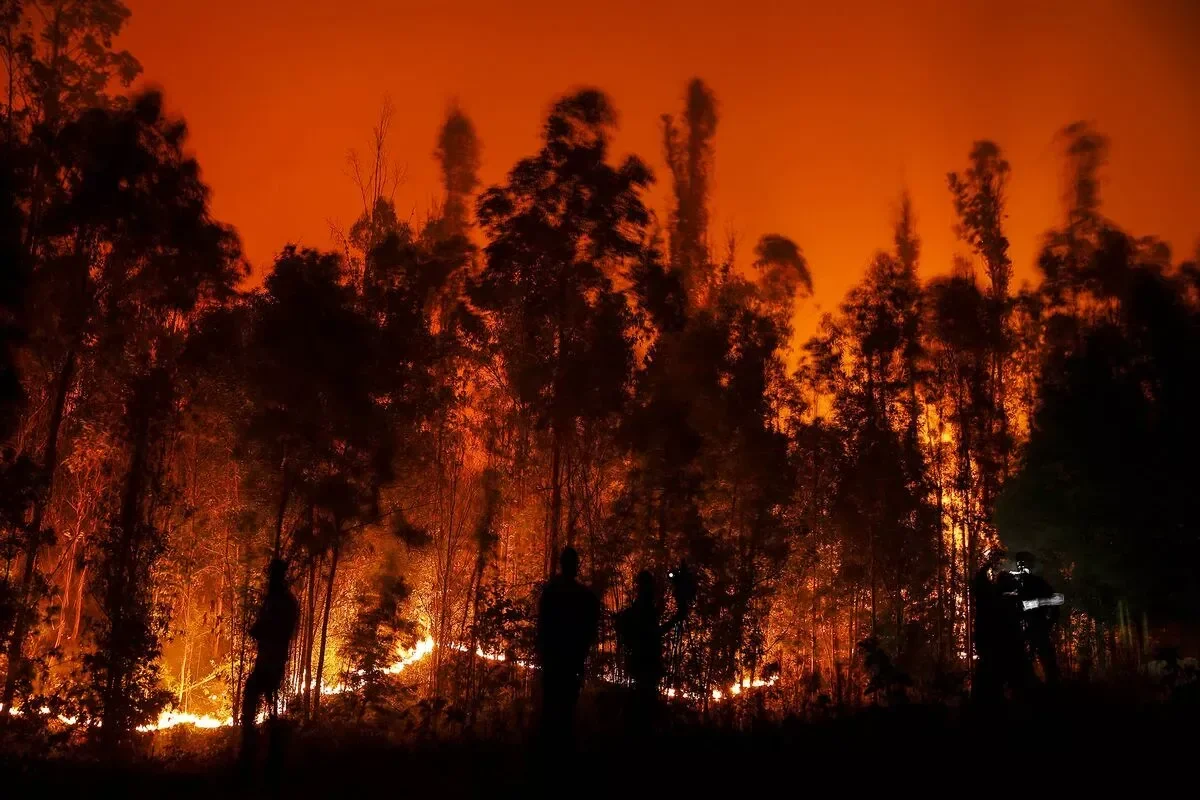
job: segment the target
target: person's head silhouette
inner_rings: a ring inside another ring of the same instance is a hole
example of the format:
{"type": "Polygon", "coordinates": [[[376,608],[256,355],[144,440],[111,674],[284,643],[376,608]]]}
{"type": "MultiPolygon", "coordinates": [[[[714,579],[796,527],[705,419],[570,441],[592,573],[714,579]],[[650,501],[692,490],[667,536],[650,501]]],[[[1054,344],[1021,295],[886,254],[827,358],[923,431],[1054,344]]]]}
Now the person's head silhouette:
{"type": "Polygon", "coordinates": [[[568,546],[562,550],[560,557],[560,570],[562,575],[569,579],[575,579],[578,573],[579,563],[579,556],[575,548],[568,546]]]}
{"type": "Polygon", "coordinates": [[[276,591],[286,589],[287,563],[283,560],[275,557],[270,563],[268,572],[269,580],[269,590],[276,591]]]}
{"type": "Polygon", "coordinates": [[[635,588],[637,598],[645,600],[653,600],[655,591],[655,583],[653,575],[647,570],[643,570],[637,574],[635,581],[635,588]]]}

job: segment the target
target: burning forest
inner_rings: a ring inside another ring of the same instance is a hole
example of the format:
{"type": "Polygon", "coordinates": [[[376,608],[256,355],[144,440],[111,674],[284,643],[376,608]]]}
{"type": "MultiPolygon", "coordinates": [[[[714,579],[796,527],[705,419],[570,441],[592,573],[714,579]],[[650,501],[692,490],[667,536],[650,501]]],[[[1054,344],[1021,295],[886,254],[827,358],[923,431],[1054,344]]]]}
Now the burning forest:
{"type": "Polygon", "coordinates": [[[424,133],[437,185],[426,204],[406,185],[392,135],[408,116],[388,102],[345,170],[359,206],[320,246],[275,241],[270,259],[249,258],[234,220],[221,221],[187,126],[120,43],[134,4],[115,0],[24,0],[0,9],[7,86],[0,143],[0,350],[3,457],[0,469],[0,741],[125,750],[184,727],[205,735],[284,720],[306,730],[352,729],[437,740],[521,741],[554,702],[594,724],[731,729],[918,705],[960,709],[992,691],[999,705],[1032,684],[1086,686],[1133,680],[1167,704],[1195,690],[1200,416],[1200,251],[1182,251],[1108,216],[1102,193],[1113,144],[1098,123],[1071,121],[1039,133],[1053,151],[1061,204],[1042,218],[1029,263],[1014,263],[1008,226],[1021,164],[998,141],[965,139],[945,159],[939,204],[952,213],[953,258],[929,261],[923,207],[897,180],[886,235],[852,249],[850,290],[830,295],[797,224],[744,240],[717,225],[714,171],[728,110],[700,77],[678,85],[657,126],[658,152],[622,155],[616,96],[591,87],[565,90],[526,123],[524,155],[485,172],[487,133],[464,102],[424,133]],[[1025,660],[1020,679],[1003,653],[1010,643],[1025,660]],[[1026,643],[1003,640],[1002,612],[1026,643]],[[576,639],[579,665],[562,666],[576,639]]]}

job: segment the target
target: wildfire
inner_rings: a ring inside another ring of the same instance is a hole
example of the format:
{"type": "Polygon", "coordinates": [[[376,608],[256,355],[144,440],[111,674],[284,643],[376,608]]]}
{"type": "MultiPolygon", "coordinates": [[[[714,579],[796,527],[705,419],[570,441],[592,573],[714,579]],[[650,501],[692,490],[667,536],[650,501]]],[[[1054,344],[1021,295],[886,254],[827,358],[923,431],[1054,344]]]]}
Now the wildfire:
{"type": "Polygon", "coordinates": [[[435,647],[434,639],[430,636],[426,636],[425,638],[417,642],[413,648],[401,651],[399,660],[388,667],[385,671],[389,674],[398,674],[403,671],[409,666],[422,660],[431,654],[435,647]]]}
{"type": "MultiPolygon", "coordinates": [[[[495,662],[504,662],[508,661],[506,654],[499,652],[488,652],[479,647],[475,648],[475,655],[480,658],[495,662]]],[[[470,652],[469,646],[459,643],[451,643],[448,648],[461,652],[470,652]]],[[[515,659],[512,663],[521,668],[529,668],[534,665],[522,659],[515,659]]]]}
{"type": "MultiPolygon", "coordinates": [[[[714,688],[709,695],[713,701],[718,702],[722,701],[728,697],[735,697],[741,694],[745,689],[769,687],[775,685],[779,679],[779,675],[774,675],[768,679],[755,679],[745,678],[731,685],[728,690],[714,688]]],[[[702,695],[686,692],[680,692],[673,688],[667,688],[661,691],[667,697],[673,699],[677,697],[695,701],[702,700],[702,695]]]]}
{"type": "MultiPolygon", "coordinates": [[[[741,682],[736,682],[730,686],[729,693],[732,696],[738,696],[744,689],[768,687],[774,685],[778,680],[778,675],[773,675],[768,680],[744,678],[741,682]]],[[[719,700],[721,699],[719,690],[714,690],[714,699],[719,700]]]]}
{"type": "MultiPolygon", "coordinates": [[[[188,725],[202,729],[215,729],[235,725],[232,716],[222,718],[185,712],[163,711],[156,722],[136,727],[139,732],[147,733],[170,729],[182,725],[188,725]]],[[[399,674],[432,654],[437,645],[432,636],[426,636],[410,648],[400,650],[396,661],[382,671],[387,674],[394,675],[399,674]]],[[[745,678],[731,685],[727,691],[716,689],[711,690],[711,700],[719,702],[728,697],[737,697],[743,690],[773,686],[778,680],[778,674],[766,680],[745,678]]],[[[522,659],[510,659],[503,652],[489,652],[477,647],[474,652],[477,657],[494,662],[508,662],[522,669],[537,668],[534,664],[522,659]]],[[[335,695],[350,691],[353,687],[339,683],[321,687],[321,695],[335,695]]],[[[673,688],[664,688],[661,693],[668,698],[680,697],[690,700],[700,700],[702,696],[686,692],[680,692],[673,688]]],[[[447,645],[448,649],[464,653],[470,652],[470,646],[455,642],[447,645]]],[[[79,723],[78,717],[61,715],[56,718],[65,725],[73,726],[79,723]]],[[[52,712],[45,706],[39,709],[41,715],[48,715],[52,712]]],[[[10,711],[14,715],[20,715],[24,712],[17,706],[10,711]]],[[[266,712],[260,712],[256,721],[261,722],[266,718],[266,712]]]]}
{"type": "MultiPolygon", "coordinates": [[[[410,666],[424,659],[432,653],[436,645],[432,637],[426,636],[411,648],[401,650],[398,654],[400,659],[382,670],[386,674],[393,675],[401,673],[410,666]]],[[[321,695],[338,695],[353,688],[343,683],[339,683],[331,686],[322,686],[321,695]]],[[[360,677],[364,674],[361,669],[357,673],[360,677]]]]}
{"type": "Polygon", "coordinates": [[[232,726],[234,722],[232,716],[221,719],[207,715],[199,715],[183,712],[176,712],[164,711],[159,716],[157,722],[137,727],[138,732],[149,732],[168,729],[181,725],[191,725],[198,728],[209,729],[232,726]]]}

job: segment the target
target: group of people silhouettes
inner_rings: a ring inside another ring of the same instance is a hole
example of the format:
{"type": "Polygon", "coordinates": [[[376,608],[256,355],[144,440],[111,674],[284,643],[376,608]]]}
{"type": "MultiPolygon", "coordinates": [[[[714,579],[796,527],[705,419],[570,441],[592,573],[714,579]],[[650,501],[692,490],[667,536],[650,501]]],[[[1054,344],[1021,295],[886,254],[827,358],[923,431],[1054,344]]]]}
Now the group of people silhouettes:
{"type": "MultiPolygon", "coordinates": [[[[974,577],[971,588],[976,660],[973,693],[980,703],[1000,704],[1006,689],[1021,690],[1035,681],[1034,663],[1040,663],[1046,683],[1057,682],[1058,673],[1051,636],[1064,597],[1034,572],[1034,557],[1020,552],[1010,561],[999,548],[990,553],[974,577]]],[[[589,653],[597,641],[602,605],[592,590],[578,581],[579,554],[569,546],[560,554],[558,571],[543,586],[538,609],[536,648],[541,675],[543,733],[547,741],[559,747],[570,743],[589,653]]],[[[664,621],[652,573],[643,570],[635,577],[633,602],[614,616],[624,668],[631,685],[628,719],[633,733],[650,731],[654,726],[664,672],[663,645],[666,634],[684,622],[695,595],[695,582],[685,564],[670,572],[677,610],[664,621]]],[[[257,643],[257,658],[245,685],[241,714],[243,733],[242,760],[249,763],[257,752],[257,717],[264,698],[273,715],[299,616],[299,605],[287,586],[285,561],[271,560],[267,590],[250,635],[257,643]]]]}
{"type": "MultiPolygon", "coordinates": [[[[539,600],[536,647],[541,675],[543,732],[549,741],[561,745],[571,742],[575,713],[584,680],[588,656],[597,639],[602,606],[595,594],[578,580],[579,556],[574,547],[566,547],[559,557],[559,571],[545,583],[539,600]]],[[[676,601],[676,612],[662,621],[653,575],[645,570],[636,575],[634,601],[616,616],[616,628],[631,686],[629,719],[634,730],[646,731],[653,725],[663,673],[663,643],[666,633],[683,622],[695,593],[695,584],[685,564],[671,572],[676,601]]],[[[243,734],[241,760],[247,765],[256,758],[258,747],[257,717],[264,699],[272,717],[277,706],[276,697],[284,679],[290,644],[298,624],[299,606],[287,585],[287,562],[274,558],[269,565],[267,590],[250,633],[258,648],[255,663],[245,684],[241,712],[243,734]]]]}
{"type": "Polygon", "coordinates": [[[1010,561],[998,547],[990,553],[974,577],[971,588],[973,615],[973,634],[976,658],[972,696],[982,705],[997,705],[1003,703],[1005,689],[1017,691],[1027,688],[1036,681],[1034,663],[1040,664],[1046,684],[1055,684],[1059,678],[1051,635],[1064,599],[1044,578],[1034,572],[1036,564],[1033,556],[1026,552],[1017,553],[1010,561]]]}
{"type": "MultiPolygon", "coordinates": [[[[561,553],[558,573],[547,582],[540,598],[537,623],[537,654],[541,672],[543,733],[547,742],[560,746],[571,742],[575,713],[584,678],[588,655],[597,638],[602,605],[596,595],[578,580],[579,556],[574,547],[567,547],[561,553]]],[[[615,616],[615,626],[631,690],[628,719],[634,732],[646,732],[653,726],[663,674],[663,644],[665,635],[684,621],[694,593],[694,587],[685,565],[680,565],[671,575],[675,588],[676,612],[664,621],[659,607],[654,576],[644,570],[635,577],[633,602],[615,616]]]]}

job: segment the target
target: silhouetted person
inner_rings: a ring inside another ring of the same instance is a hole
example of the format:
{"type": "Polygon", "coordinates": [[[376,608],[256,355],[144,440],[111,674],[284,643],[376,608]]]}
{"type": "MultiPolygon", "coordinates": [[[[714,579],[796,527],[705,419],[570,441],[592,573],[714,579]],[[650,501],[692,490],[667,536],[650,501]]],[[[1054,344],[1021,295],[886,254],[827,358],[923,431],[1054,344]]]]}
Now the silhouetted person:
{"type": "Polygon", "coordinates": [[[586,659],[596,637],[600,606],[594,594],[577,580],[579,557],[574,547],[566,547],[560,557],[560,572],[549,580],[543,589],[540,599],[537,632],[537,649],[541,669],[543,732],[550,744],[561,746],[571,742],[575,712],[583,681],[586,659]]]}
{"type": "Polygon", "coordinates": [[[286,576],[287,564],[279,559],[273,559],[270,564],[267,591],[255,622],[249,632],[257,645],[256,661],[244,688],[241,722],[243,731],[242,758],[246,764],[253,759],[257,744],[256,719],[261,701],[266,698],[273,716],[277,693],[283,681],[291,640],[295,632],[299,615],[299,605],[287,586],[286,576]]]}
{"type": "Polygon", "coordinates": [[[632,681],[630,725],[637,732],[647,732],[653,727],[660,700],[659,688],[663,675],[663,637],[686,614],[686,606],[681,604],[676,614],[664,623],[660,623],[660,610],[657,603],[655,582],[652,574],[644,569],[635,577],[635,597],[632,603],[618,615],[617,629],[627,672],[632,681]]]}
{"type": "Polygon", "coordinates": [[[1035,574],[1036,559],[1031,553],[1023,552],[1015,555],[1016,567],[1015,575],[1018,584],[1017,597],[1021,604],[1021,616],[1029,659],[1040,663],[1047,684],[1056,684],[1059,676],[1052,638],[1052,629],[1057,620],[1062,599],[1042,576],[1035,574]]]}
{"type": "Polygon", "coordinates": [[[1018,584],[1011,574],[1001,568],[1003,553],[997,550],[992,552],[973,578],[971,588],[975,653],[976,657],[972,693],[973,699],[983,707],[994,707],[1002,705],[1005,687],[1018,688],[1024,684],[1025,662],[1017,598],[1018,584]]]}

